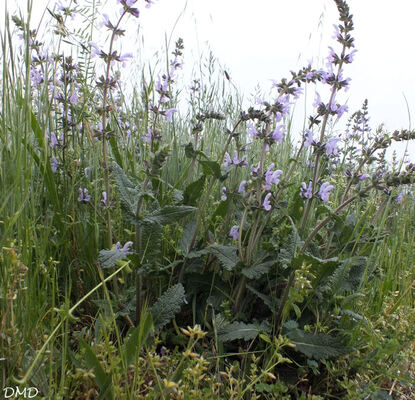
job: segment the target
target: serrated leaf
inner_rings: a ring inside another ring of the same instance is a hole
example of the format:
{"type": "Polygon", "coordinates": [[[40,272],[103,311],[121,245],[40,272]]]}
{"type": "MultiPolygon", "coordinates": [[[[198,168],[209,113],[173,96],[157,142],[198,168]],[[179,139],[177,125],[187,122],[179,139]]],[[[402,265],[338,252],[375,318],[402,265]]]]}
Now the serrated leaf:
{"type": "Polygon", "coordinates": [[[184,201],[183,199],[184,204],[188,205],[195,206],[197,201],[203,192],[204,187],[205,183],[206,177],[205,175],[202,175],[199,179],[189,184],[186,188],[184,192],[184,201]]]}
{"type": "Polygon", "coordinates": [[[263,275],[269,272],[270,267],[274,265],[276,261],[268,261],[257,265],[255,265],[249,268],[245,268],[241,270],[242,274],[246,276],[249,279],[257,279],[263,275]]]}
{"type": "Polygon", "coordinates": [[[102,250],[100,251],[98,256],[98,260],[102,268],[111,268],[117,265],[117,261],[121,261],[125,259],[129,253],[119,250],[112,249],[114,250],[102,250]]]}
{"type": "Polygon", "coordinates": [[[176,313],[180,311],[180,309],[184,302],[184,298],[185,292],[183,285],[180,283],[171,287],[161,296],[151,308],[151,313],[153,317],[154,325],[155,332],[157,333],[167,324],[174,318],[176,313]]]}
{"type": "Polygon", "coordinates": [[[114,176],[117,188],[117,195],[120,201],[123,210],[130,218],[135,216],[136,209],[138,200],[140,196],[140,191],[138,186],[134,184],[126,174],[122,168],[115,162],[113,165],[113,176],[114,176]]]}
{"type": "Polygon", "coordinates": [[[350,348],[346,347],[338,338],[322,333],[319,333],[314,335],[299,329],[288,329],[287,335],[290,340],[295,346],[296,350],[302,353],[308,357],[317,360],[336,358],[346,354],[350,352],[350,348]]]}
{"type": "Polygon", "coordinates": [[[187,256],[189,252],[189,248],[190,246],[196,231],[196,221],[193,219],[187,223],[185,227],[181,237],[179,241],[178,248],[182,251],[183,255],[187,256]]]}
{"type": "Polygon", "coordinates": [[[220,179],[222,175],[220,166],[217,162],[208,160],[198,160],[201,165],[202,165],[203,173],[207,176],[213,176],[217,178],[218,179],[220,179]]]}
{"type": "Polygon", "coordinates": [[[228,325],[224,328],[218,331],[218,341],[224,342],[228,342],[233,340],[242,339],[246,341],[252,340],[256,338],[258,334],[262,331],[268,332],[270,327],[263,323],[259,326],[254,324],[248,324],[241,322],[236,321],[228,325]]]}
{"type": "Polygon", "coordinates": [[[195,207],[187,206],[165,206],[162,208],[152,212],[142,219],[136,221],[138,225],[154,225],[152,224],[166,225],[175,222],[188,215],[195,211],[196,209],[195,207]]]}
{"type": "Polygon", "coordinates": [[[206,248],[205,250],[209,253],[217,257],[222,266],[226,270],[231,271],[239,261],[239,258],[237,254],[237,247],[233,246],[217,245],[213,245],[206,248]]]}

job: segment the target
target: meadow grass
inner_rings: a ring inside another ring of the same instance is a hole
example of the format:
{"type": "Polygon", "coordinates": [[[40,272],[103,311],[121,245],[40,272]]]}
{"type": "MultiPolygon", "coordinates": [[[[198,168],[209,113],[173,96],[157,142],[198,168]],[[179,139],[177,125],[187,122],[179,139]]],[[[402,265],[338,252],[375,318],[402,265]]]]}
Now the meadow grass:
{"type": "Polygon", "coordinates": [[[103,22],[113,38],[95,48],[91,43],[93,28],[88,22],[100,18],[94,5],[69,3],[67,7],[54,7],[48,23],[54,27],[54,48],[46,48],[30,25],[31,0],[27,18],[6,15],[2,37],[0,213],[1,268],[0,287],[0,372],[2,387],[36,387],[42,399],[409,399],[415,397],[414,296],[414,166],[406,162],[389,162],[383,151],[394,141],[411,140],[415,131],[385,132],[368,124],[368,104],[346,117],[335,96],[348,85],[341,75],[353,58],[353,24],[346,2],[335,0],[340,16],[337,43],[342,52],[330,54],[326,71],[309,66],[276,84],[272,97],[243,110],[241,97],[210,55],[195,68],[201,76],[188,91],[178,86],[183,46],[180,38],[162,61],[167,69],[159,74],[145,67],[131,95],[124,90],[121,54],[113,53],[125,18],[135,18],[142,2],[123,0],[118,6],[122,13],[103,22]],[[300,136],[291,130],[292,107],[304,86],[329,86],[331,97],[318,101],[300,136]],[[340,118],[350,118],[339,144],[330,126],[340,118]],[[87,22],[73,33],[68,26],[71,13],[78,13],[87,22]],[[70,42],[79,57],[66,57],[59,51],[70,42]]]}

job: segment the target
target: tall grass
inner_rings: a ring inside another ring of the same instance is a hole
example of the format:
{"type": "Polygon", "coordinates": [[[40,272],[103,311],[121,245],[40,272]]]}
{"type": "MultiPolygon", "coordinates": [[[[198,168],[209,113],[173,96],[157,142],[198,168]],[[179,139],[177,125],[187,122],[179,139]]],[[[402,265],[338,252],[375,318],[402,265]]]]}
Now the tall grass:
{"type": "MultiPolygon", "coordinates": [[[[117,42],[111,39],[91,57],[92,22],[72,32],[66,23],[72,13],[79,13],[88,21],[99,19],[94,3],[51,9],[57,54],[43,54],[44,47],[30,25],[32,2],[28,1],[28,19],[6,15],[2,37],[0,219],[1,264],[0,291],[0,373],[3,387],[35,386],[45,399],[122,398],[278,399],[301,398],[404,398],[413,395],[414,280],[413,245],[415,206],[412,195],[413,164],[389,164],[383,151],[394,141],[414,139],[414,131],[369,130],[367,102],[351,116],[339,148],[329,126],[343,116],[337,95],[345,86],[338,71],[346,69],[353,46],[351,17],[346,2],[334,1],[340,13],[339,54],[330,54],[328,72],[307,67],[277,85],[274,97],[243,111],[241,97],[226,76],[216,69],[213,56],[200,61],[199,78],[187,92],[179,86],[182,40],[166,53],[167,70],[159,73],[144,68],[131,96],[123,88],[123,69],[118,68],[117,42]],[[291,109],[304,85],[330,85],[331,98],[318,101],[300,139],[291,129],[294,114],[291,109]],[[58,54],[69,41],[78,50],[78,58],[58,54]],[[106,68],[101,80],[100,67],[106,68]]],[[[121,1],[122,17],[134,18],[144,2],[121,1]]],[[[110,16],[110,32],[117,37],[115,16],[110,16]]]]}

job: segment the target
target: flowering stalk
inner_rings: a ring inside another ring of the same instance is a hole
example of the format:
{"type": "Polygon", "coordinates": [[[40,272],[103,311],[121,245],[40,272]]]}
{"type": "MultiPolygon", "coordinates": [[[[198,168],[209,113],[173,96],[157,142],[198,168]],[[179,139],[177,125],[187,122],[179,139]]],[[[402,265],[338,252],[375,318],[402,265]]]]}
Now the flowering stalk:
{"type": "MultiPolygon", "coordinates": [[[[107,108],[107,100],[110,78],[111,65],[113,60],[111,55],[113,54],[113,46],[121,21],[128,12],[125,8],[112,32],[110,40],[109,53],[106,62],[105,83],[103,86],[102,118],[102,150],[103,158],[104,180],[106,194],[110,203],[111,195],[111,189],[109,181],[108,152],[107,147],[107,136],[106,132],[107,114],[109,110],[107,108]]],[[[112,248],[112,224],[110,207],[107,207],[107,244],[108,248],[112,248]]]]}

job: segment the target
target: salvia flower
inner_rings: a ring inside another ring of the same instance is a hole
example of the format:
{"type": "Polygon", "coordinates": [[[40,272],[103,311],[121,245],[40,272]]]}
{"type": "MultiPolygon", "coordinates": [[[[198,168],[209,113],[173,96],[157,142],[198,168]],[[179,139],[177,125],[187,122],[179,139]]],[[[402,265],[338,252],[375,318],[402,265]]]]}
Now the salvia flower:
{"type": "Polygon", "coordinates": [[[247,124],[247,133],[251,136],[249,137],[253,138],[259,135],[259,134],[258,130],[254,127],[255,126],[251,124],[247,124]]]}
{"type": "Polygon", "coordinates": [[[104,206],[108,206],[108,200],[106,191],[102,192],[102,197],[101,202],[104,206]]]}
{"type": "Polygon", "coordinates": [[[362,181],[363,181],[370,177],[370,175],[366,173],[364,174],[363,174],[358,178],[362,181]]]}
{"type": "Polygon", "coordinates": [[[305,129],[305,138],[304,145],[305,147],[309,147],[314,143],[313,134],[311,130],[307,129],[305,129]]]}
{"type": "Polygon", "coordinates": [[[222,187],[221,192],[221,199],[222,201],[226,201],[227,199],[227,194],[226,196],[227,189],[226,187],[222,187]]]}
{"type": "Polygon", "coordinates": [[[281,144],[283,140],[283,136],[286,130],[285,129],[284,125],[280,125],[276,127],[272,133],[272,139],[280,144],[281,144]]]}
{"type": "Polygon", "coordinates": [[[227,167],[232,164],[232,160],[228,152],[225,153],[224,166],[227,167]]]}
{"type": "Polygon", "coordinates": [[[337,156],[338,154],[338,143],[342,140],[339,138],[330,138],[327,142],[325,146],[326,154],[327,156],[332,155],[337,156]]]}
{"type": "Polygon", "coordinates": [[[53,156],[50,160],[51,170],[55,173],[57,171],[59,164],[56,158],[54,157],[53,156]]]}
{"type": "Polygon", "coordinates": [[[229,233],[229,237],[231,237],[235,240],[238,240],[239,236],[239,226],[237,225],[233,225],[229,233]]]}
{"type": "Polygon", "coordinates": [[[402,192],[404,191],[400,192],[398,196],[397,196],[395,200],[398,204],[401,203],[402,199],[403,201],[404,192],[402,192]]]}
{"type": "Polygon", "coordinates": [[[57,138],[55,133],[54,132],[50,132],[49,138],[50,142],[49,143],[50,147],[55,147],[59,145],[59,142],[57,138]]]}
{"type": "Polygon", "coordinates": [[[300,192],[300,196],[305,197],[303,198],[311,199],[313,195],[312,190],[312,181],[310,181],[308,185],[308,187],[305,182],[302,182],[301,185],[300,192]]]}
{"type": "Polygon", "coordinates": [[[95,42],[90,41],[89,44],[91,47],[91,57],[100,56],[104,55],[102,51],[95,42]]]}
{"type": "Polygon", "coordinates": [[[165,117],[166,117],[168,122],[172,122],[173,114],[174,113],[178,111],[176,108],[171,108],[162,112],[165,117]]]}
{"type": "Polygon", "coordinates": [[[244,197],[246,194],[246,186],[247,182],[246,180],[242,180],[240,184],[238,189],[238,193],[242,194],[244,197]]]}
{"type": "Polygon", "coordinates": [[[273,171],[272,169],[274,168],[274,163],[272,163],[267,170],[265,174],[265,185],[264,189],[266,190],[270,190],[272,184],[278,185],[280,181],[278,178],[283,172],[280,170],[273,171]]]}
{"type": "Polygon", "coordinates": [[[322,200],[323,202],[327,202],[329,198],[330,192],[333,188],[334,190],[334,186],[329,184],[328,182],[324,182],[321,186],[319,191],[318,194],[322,200]]]}
{"type": "Polygon", "coordinates": [[[133,242],[131,241],[129,241],[125,243],[123,247],[121,247],[121,243],[119,242],[116,243],[115,250],[119,252],[126,253],[126,254],[130,252],[130,248],[133,244],[133,242]]]}
{"type": "Polygon", "coordinates": [[[88,189],[84,188],[79,188],[79,194],[80,192],[78,199],[79,202],[89,202],[91,197],[90,196],[88,192],[88,189]]]}
{"type": "Polygon", "coordinates": [[[267,211],[271,210],[271,206],[270,201],[271,193],[268,193],[265,197],[263,204],[264,209],[267,211]]]}

